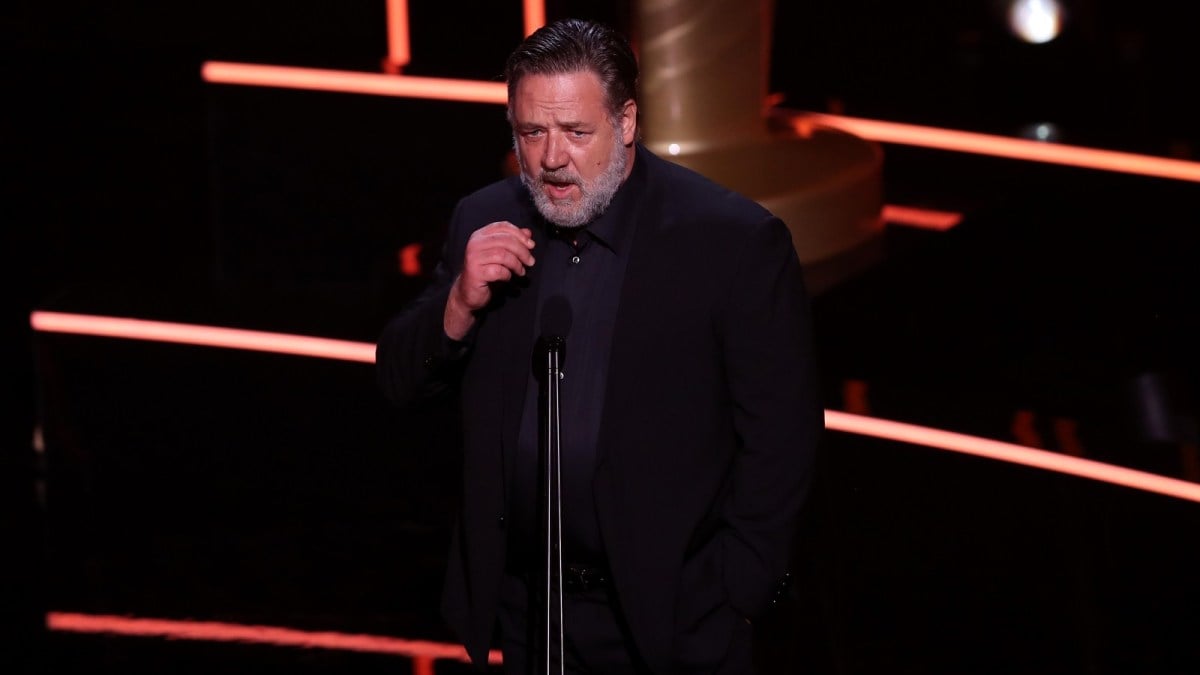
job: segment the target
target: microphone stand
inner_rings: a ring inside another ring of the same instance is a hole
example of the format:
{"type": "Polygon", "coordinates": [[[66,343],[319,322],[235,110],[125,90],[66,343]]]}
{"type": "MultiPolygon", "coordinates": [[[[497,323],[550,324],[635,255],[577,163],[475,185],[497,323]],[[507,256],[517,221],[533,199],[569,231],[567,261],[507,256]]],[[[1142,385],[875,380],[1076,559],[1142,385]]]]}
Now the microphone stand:
{"type": "Polygon", "coordinates": [[[559,394],[562,362],[564,357],[565,339],[558,336],[545,337],[545,396],[542,469],[543,477],[542,493],[544,516],[545,575],[544,588],[545,647],[543,656],[547,675],[564,673],[563,582],[561,495],[561,436],[559,394]]]}

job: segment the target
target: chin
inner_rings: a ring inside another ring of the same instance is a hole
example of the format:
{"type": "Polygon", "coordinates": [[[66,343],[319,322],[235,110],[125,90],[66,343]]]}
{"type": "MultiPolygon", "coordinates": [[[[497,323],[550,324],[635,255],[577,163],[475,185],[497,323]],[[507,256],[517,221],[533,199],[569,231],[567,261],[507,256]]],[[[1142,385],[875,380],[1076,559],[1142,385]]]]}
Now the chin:
{"type": "Polygon", "coordinates": [[[559,221],[571,222],[578,218],[578,214],[577,210],[572,210],[568,212],[561,210],[556,210],[555,216],[556,216],[555,222],[561,227],[574,227],[571,225],[562,225],[559,221]]]}

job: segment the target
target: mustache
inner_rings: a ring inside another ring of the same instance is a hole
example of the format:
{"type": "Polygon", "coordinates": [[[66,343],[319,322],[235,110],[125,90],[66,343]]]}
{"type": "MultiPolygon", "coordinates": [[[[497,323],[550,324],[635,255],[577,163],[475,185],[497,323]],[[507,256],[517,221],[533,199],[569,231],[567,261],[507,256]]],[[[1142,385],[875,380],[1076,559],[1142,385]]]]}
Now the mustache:
{"type": "Polygon", "coordinates": [[[556,170],[542,170],[539,174],[539,180],[543,182],[550,182],[562,184],[568,184],[581,185],[581,181],[579,177],[568,170],[562,169],[556,170]]]}

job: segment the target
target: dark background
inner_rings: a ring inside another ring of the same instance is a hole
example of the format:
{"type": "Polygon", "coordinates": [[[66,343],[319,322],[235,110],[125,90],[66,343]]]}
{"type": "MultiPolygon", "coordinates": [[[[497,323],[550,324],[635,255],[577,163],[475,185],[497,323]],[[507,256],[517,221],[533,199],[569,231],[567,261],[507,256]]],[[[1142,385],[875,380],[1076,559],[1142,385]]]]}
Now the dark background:
{"type": "MultiPolygon", "coordinates": [[[[448,639],[434,612],[456,483],[454,407],[442,401],[399,413],[384,407],[367,366],[186,347],[31,334],[27,316],[35,308],[216,324],[371,341],[384,320],[424,283],[399,273],[398,248],[422,242],[428,267],[455,199],[500,176],[510,138],[497,106],[204,85],[200,63],[225,60],[377,71],[386,50],[383,2],[23,2],[3,9],[3,301],[6,401],[2,430],[5,659],[30,672],[360,671],[404,668],[391,658],[45,634],[39,626],[47,609],[190,618],[448,639]]],[[[1200,214],[1197,185],[892,146],[885,147],[886,201],[962,210],[965,222],[947,234],[888,229],[883,262],[814,300],[827,407],[839,409],[847,380],[867,383],[873,414],[1012,441],[1016,413],[1030,414],[1046,448],[1061,449],[1054,424],[1072,422],[1088,457],[1196,479],[1197,304],[1193,280],[1200,214]],[[1148,429],[1146,410],[1162,412],[1168,427],[1148,429]]],[[[764,625],[763,660],[775,672],[1196,672],[1197,505],[1081,480],[885,442],[828,434],[797,557],[797,597],[764,625]]],[[[797,2],[777,2],[771,85],[788,107],[1021,136],[1035,123],[1054,123],[1062,142],[1187,158],[1198,148],[1196,11],[1173,2],[1068,1],[1065,33],[1050,45],[1024,45],[1008,34],[1000,2],[797,2]]],[[[522,30],[518,1],[471,6],[412,0],[413,74],[494,79],[522,30]]],[[[616,2],[548,2],[549,17],[586,16],[628,27],[630,9],[616,2]]]]}

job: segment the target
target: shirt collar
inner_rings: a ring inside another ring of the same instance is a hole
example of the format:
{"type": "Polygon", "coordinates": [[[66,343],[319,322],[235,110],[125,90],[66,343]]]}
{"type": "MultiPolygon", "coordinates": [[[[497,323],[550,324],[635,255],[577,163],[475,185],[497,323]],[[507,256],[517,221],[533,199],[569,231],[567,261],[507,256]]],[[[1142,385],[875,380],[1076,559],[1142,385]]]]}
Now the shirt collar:
{"type": "MultiPolygon", "coordinates": [[[[583,234],[616,254],[628,249],[634,227],[633,218],[637,204],[644,193],[645,185],[645,163],[639,151],[634,153],[632,172],[619,187],[608,207],[593,221],[585,226],[583,234]]],[[[555,227],[547,222],[548,229],[553,233],[555,227]]]]}

